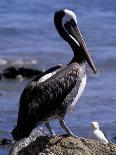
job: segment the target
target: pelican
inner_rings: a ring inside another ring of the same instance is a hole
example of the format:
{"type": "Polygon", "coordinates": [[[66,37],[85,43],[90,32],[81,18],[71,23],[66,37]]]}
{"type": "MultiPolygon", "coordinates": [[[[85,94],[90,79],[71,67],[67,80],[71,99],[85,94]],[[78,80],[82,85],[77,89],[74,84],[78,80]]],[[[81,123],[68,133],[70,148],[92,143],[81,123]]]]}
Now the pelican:
{"type": "Polygon", "coordinates": [[[57,30],[61,37],[69,44],[73,51],[74,55],[70,62],[66,65],[58,65],[49,69],[38,76],[28,83],[24,89],[20,98],[19,104],[19,108],[17,124],[15,128],[13,129],[12,134],[14,140],[19,140],[28,137],[32,130],[38,125],[44,123],[52,135],[55,134],[53,130],[50,125],[49,121],[54,119],[58,119],[60,125],[69,136],[75,136],[70,130],[65,123],[64,119],[67,112],[72,111],[72,110],[77,102],[83,91],[85,87],[86,83],[86,77],[87,77],[86,73],[87,67],[86,68],[87,62],[95,74],[96,73],[96,69],[85,43],[80,31],[78,27],[77,22],[76,16],[74,12],[67,9],[65,9],[56,12],[54,16],[54,22],[57,30]]]}

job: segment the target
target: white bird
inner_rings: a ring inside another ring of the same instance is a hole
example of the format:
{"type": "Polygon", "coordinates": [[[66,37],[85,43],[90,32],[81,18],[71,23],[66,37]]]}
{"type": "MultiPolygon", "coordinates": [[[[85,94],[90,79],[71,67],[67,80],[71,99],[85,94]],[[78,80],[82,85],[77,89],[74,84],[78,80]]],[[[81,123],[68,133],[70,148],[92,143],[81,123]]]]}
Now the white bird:
{"type": "Polygon", "coordinates": [[[106,143],[107,145],[108,141],[105,136],[103,132],[99,129],[99,123],[97,122],[92,122],[91,125],[92,130],[91,137],[89,138],[102,141],[106,143]]]}

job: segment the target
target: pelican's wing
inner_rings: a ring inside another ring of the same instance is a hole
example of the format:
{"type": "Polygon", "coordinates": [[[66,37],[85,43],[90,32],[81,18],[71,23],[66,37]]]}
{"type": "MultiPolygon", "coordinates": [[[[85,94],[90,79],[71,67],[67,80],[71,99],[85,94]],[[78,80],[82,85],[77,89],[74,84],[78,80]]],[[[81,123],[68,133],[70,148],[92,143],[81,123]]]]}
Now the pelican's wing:
{"type": "Polygon", "coordinates": [[[65,67],[64,65],[60,64],[59,65],[52,67],[47,70],[43,72],[32,80],[33,81],[40,81],[38,80],[48,74],[52,73],[56,73],[60,70],[65,67]]]}
{"type": "MultiPolygon", "coordinates": [[[[50,116],[47,116],[47,114],[54,115],[54,114],[56,110],[61,108],[61,104],[66,97],[69,93],[74,87],[79,78],[79,66],[74,64],[60,70],[55,74],[46,80],[40,83],[39,81],[35,80],[31,81],[26,87],[23,92],[21,96],[20,103],[19,113],[21,118],[22,114],[24,118],[24,115],[28,117],[32,117],[34,119],[41,120],[50,116]],[[26,111],[27,115],[23,113],[25,113],[26,111]]],[[[64,105],[64,109],[65,111],[65,106],[67,105],[64,105]]]]}

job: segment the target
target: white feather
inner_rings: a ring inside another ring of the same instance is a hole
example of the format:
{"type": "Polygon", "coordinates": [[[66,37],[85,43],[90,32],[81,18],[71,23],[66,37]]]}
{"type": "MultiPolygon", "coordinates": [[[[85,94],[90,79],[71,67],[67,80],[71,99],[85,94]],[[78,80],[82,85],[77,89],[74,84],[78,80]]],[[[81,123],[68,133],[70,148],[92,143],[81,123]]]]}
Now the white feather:
{"type": "Polygon", "coordinates": [[[69,35],[74,41],[75,42],[76,42],[78,46],[80,46],[79,42],[71,35],[69,33],[69,35]]]}
{"type": "Polygon", "coordinates": [[[72,111],[73,110],[75,105],[82,94],[84,90],[86,83],[87,76],[85,75],[82,80],[80,84],[79,91],[78,89],[78,93],[71,105],[68,109],[68,111],[72,111]]]}
{"type": "Polygon", "coordinates": [[[50,78],[51,77],[55,74],[56,74],[56,71],[49,73],[45,75],[39,79],[39,83],[43,82],[50,78]]]}
{"type": "Polygon", "coordinates": [[[77,25],[77,21],[75,13],[67,9],[64,9],[65,14],[62,20],[62,24],[64,27],[64,24],[72,19],[74,19],[74,20],[77,25]]]}

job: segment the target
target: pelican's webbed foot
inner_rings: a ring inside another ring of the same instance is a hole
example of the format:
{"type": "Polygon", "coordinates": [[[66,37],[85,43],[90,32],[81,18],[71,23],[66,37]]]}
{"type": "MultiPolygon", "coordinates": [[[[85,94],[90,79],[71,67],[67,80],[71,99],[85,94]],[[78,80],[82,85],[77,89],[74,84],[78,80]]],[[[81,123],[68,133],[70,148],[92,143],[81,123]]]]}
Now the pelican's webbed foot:
{"type": "Polygon", "coordinates": [[[64,119],[60,119],[59,122],[61,127],[64,129],[68,136],[77,137],[79,136],[77,136],[70,131],[70,130],[66,125],[64,121],[64,119]]]}

